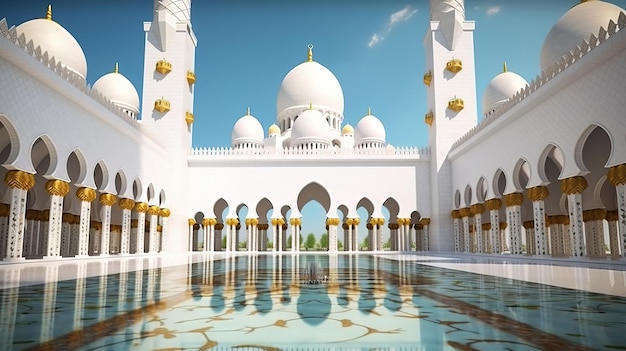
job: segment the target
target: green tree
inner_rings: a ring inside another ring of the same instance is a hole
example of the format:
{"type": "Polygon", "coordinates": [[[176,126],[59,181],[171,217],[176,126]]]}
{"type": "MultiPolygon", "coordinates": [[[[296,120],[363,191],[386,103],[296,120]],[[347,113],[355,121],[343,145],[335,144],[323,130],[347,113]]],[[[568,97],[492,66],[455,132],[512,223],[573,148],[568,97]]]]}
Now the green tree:
{"type": "Polygon", "coordinates": [[[273,247],[273,243],[270,241],[267,242],[267,247],[268,249],[272,249],[273,247]]]}
{"type": "Polygon", "coordinates": [[[222,237],[222,241],[221,245],[222,249],[225,249],[227,244],[227,240],[226,236],[224,236],[222,237]]]}
{"type": "Polygon", "coordinates": [[[305,247],[308,251],[308,249],[312,249],[315,247],[316,241],[315,237],[313,233],[309,233],[307,236],[307,238],[305,243],[305,247]]]}
{"type": "Polygon", "coordinates": [[[292,248],[293,250],[292,243],[292,235],[290,234],[287,239],[287,243],[286,247],[288,248],[292,248]]]}
{"type": "Polygon", "coordinates": [[[240,241],[238,247],[239,245],[239,249],[241,249],[246,250],[247,248],[247,241],[240,241]]]}
{"type": "Polygon", "coordinates": [[[386,249],[390,249],[391,247],[391,237],[389,237],[387,241],[383,244],[383,248],[386,249]]]}
{"type": "Polygon", "coordinates": [[[361,249],[364,250],[368,249],[369,247],[369,237],[367,236],[365,236],[361,245],[361,249]]]}
{"type": "Polygon", "coordinates": [[[321,235],[320,242],[320,247],[323,249],[328,249],[329,247],[329,238],[328,233],[324,233],[321,235]]]}
{"type": "Polygon", "coordinates": [[[342,250],[344,246],[343,247],[343,242],[340,240],[338,240],[338,250],[342,250]]]}

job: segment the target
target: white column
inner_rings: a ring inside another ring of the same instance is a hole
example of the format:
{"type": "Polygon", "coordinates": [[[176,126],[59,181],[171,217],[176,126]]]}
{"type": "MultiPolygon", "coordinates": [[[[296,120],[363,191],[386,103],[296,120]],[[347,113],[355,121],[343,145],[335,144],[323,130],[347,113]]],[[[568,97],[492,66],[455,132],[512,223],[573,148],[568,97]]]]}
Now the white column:
{"type": "Polygon", "coordinates": [[[546,214],[545,211],[545,204],[544,200],[549,196],[548,188],[544,186],[536,186],[527,190],[527,196],[532,201],[534,226],[534,243],[535,253],[541,256],[548,255],[548,244],[545,219],[546,214]]]}
{"type": "Polygon", "coordinates": [[[453,227],[454,233],[455,247],[454,251],[457,252],[461,252],[463,247],[462,243],[463,243],[462,239],[461,224],[461,218],[460,211],[458,210],[454,210],[450,212],[453,219],[453,227]]]}
{"type": "Polygon", "coordinates": [[[70,224],[70,249],[69,256],[77,256],[79,247],[80,217],[79,215],[72,215],[72,220],[70,224]]]}
{"type": "Polygon", "coordinates": [[[141,254],[145,253],[144,245],[145,227],[145,215],[148,209],[147,203],[140,202],[136,203],[134,209],[137,215],[137,224],[136,247],[136,254],[141,254]]]}
{"type": "Polygon", "coordinates": [[[188,226],[189,230],[188,239],[188,252],[192,252],[193,250],[193,241],[194,229],[194,225],[196,224],[195,220],[190,218],[189,220],[188,218],[188,226]]]}
{"type": "Polygon", "coordinates": [[[337,238],[338,226],[341,220],[338,218],[327,218],[326,223],[328,227],[328,250],[331,252],[336,252],[338,249],[337,241],[338,237],[337,238]]]}
{"type": "Polygon", "coordinates": [[[102,224],[101,235],[100,256],[105,256],[109,255],[110,251],[110,241],[111,219],[111,206],[117,202],[117,197],[112,194],[104,193],[100,195],[99,200],[102,206],[101,211],[101,219],[102,224]]]}
{"type": "Polygon", "coordinates": [[[75,294],[73,324],[73,330],[81,330],[83,327],[83,319],[85,300],[86,275],[87,271],[87,262],[77,262],[76,267],[77,271],[75,283],[75,294]]]}
{"type": "Polygon", "coordinates": [[[474,233],[477,239],[476,242],[476,252],[481,253],[483,252],[483,246],[484,248],[483,239],[482,213],[484,212],[484,204],[475,204],[471,206],[470,210],[474,218],[474,229],[475,227],[474,233]]]}
{"type": "Polygon", "coordinates": [[[12,170],[7,172],[4,179],[10,190],[10,204],[6,251],[4,261],[17,261],[24,260],[22,253],[24,233],[27,196],[27,191],[33,187],[35,183],[34,176],[25,172],[12,170]]]}
{"type": "Polygon", "coordinates": [[[131,199],[124,198],[119,200],[119,205],[122,210],[122,225],[120,241],[120,253],[125,255],[130,253],[130,242],[131,220],[131,211],[135,206],[135,202],[131,199]]]}
{"type": "Polygon", "coordinates": [[[467,253],[471,252],[471,241],[472,243],[470,236],[470,218],[471,212],[470,208],[466,207],[466,208],[459,209],[462,220],[463,226],[463,235],[464,249],[463,251],[467,253]]]}
{"type": "Polygon", "coordinates": [[[620,257],[620,251],[618,231],[618,211],[607,211],[606,219],[608,223],[610,256],[615,257],[620,257]]]}
{"type": "Polygon", "coordinates": [[[522,254],[522,242],[521,230],[522,226],[521,219],[521,205],[525,199],[522,193],[512,193],[504,196],[506,211],[506,217],[509,230],[511,249],[510,248],[511,254],[515,254],[517,255],[522,254]]]}
{"type": "Polygon", "coordinates": [[[52,264],[45,265],[45,282],[43,290],[43,300],[41,322],[40,336],[39,341],[42,343],[52,339],[54,335],[55,316],[56,310],[57,290],[58,272],[59,266],[52,264]]]}
{"type": "MultiPolygon", "coordinates": [[[[160,252],[163,253],[167,252],[167,245],[168,223],[168,219],[171,214],[170,210],[166,208],[163,208],[160,210],[161,224],[162,229],[161,234],[161,248],[160,252]]],[[[209,227],[212,231],[213,227],[213,226],[209,227]]],[[[211,238],[213,237],[212,235],[211,238]]]]}
{"type": "MultiPolygon", "coordinates": [[[[0,325],[2,326],[0,329],[0,349],[5,350],[11,350],[16,347],[13,343],[19,297],[19,286],[16,286],[5,289],[0,300],[0,306],[3,306],[0,310],[0,325]]],[[[21,267],[3,269],[2,276],[2,281],[20,281],[21,267]]]]}
{"type": "Polygon", "coordinates": [[[46,190],[50,195],[50,207],[47,245],[45,258],[61,258],[61,243],[63,211],[63,198],[69,191],[69,183],[59,180],[49,180],[46,184],[46,190]]]}
{"type": "Polygon", "coordinates": [[[149,253],[153,254],[157,252],[157,233],[158,215],[160,211],[159,207],[155,205],[149,207],[148,212],[150,216],[149,224],[150,222],[149,231],[149,253]]]}
{"type": "Polygon", "coordinates": [[[430,243],[429,236],[429,230],[430,218],[421,218],[420,223],[423,227],[422,231],[423,242],[422,240],[423,251],[430,251],[429,244],[430,243]]]}
{"type": "Polygon", "coordinates": [[[491,227],[489,232],[491,244],[491,253],[500,254],[502,250],[501,245],[500,238],[499,211],[502,203],[500,199],[495,198],[486,201],[485,204],[489,212],[491,227]]]}
{"type": "Polygon", "coordinates": [[[10,211],[10,208],[8,204],[0,203],[0,260],[5,258],[6,251],[6,247],[8,235],[8,223],[10,211]]]}
{"type": "Polygon", "coordinates": [[[621,254],[623,258],[626,258],[626,220],[623,220],[626,216],[626,164],[621,164],[611,167],[608,171],[607,178],[611,184],[615,186],[617,198],[617,217],[623,219],[621,220],[617,220],[617,231],[621,238],[621,254]]]}
{"type": "Polygon", "coordinates": [[[581,176],[577,176],[561,180],[561,189],[563,193],[567,194],[569,218],[570,222],[569,226],[570,230],[572,250],[572,255],[576,257],[585,256],[585,245],[584,241],[582,193],[587,187],[587,183],[585,178],[581,176]]]}
{"type": "Polygon", "coordinates": [[[597,208],[583,211],[583,221],[585,224],[587,244],[587,255],[590,257],[605,257],[604,243],[605,245],[604,238],[603,221],[606,217],[606,210],[603,208],[597,208]]]}

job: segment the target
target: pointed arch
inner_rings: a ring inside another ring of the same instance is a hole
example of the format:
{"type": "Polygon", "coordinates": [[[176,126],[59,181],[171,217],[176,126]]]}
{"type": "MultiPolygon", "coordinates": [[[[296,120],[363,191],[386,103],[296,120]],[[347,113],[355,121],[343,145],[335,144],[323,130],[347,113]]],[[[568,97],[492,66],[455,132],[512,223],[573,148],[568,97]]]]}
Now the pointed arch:
{"type": "Polygon", "coordinates": [[[0,164],[10,164],[14,162],[17,158],[19,153],[20,144],[20,140],[17,132],[15,128],[10,121],[4,114],[0,114],[0,164]]]}
{"type": "Polygon", "coordinates": [[[559,176],[561,171],[564,167],[564,155],[562,149],[557,145],[553,143],[549,143],[544,149],[539,158],[537,166],[537,171],[539,176],[542,183],[546,183],[550,181],[550,177],[548,174],[551,168],[546,169],[546,167],[556,166],[559,171],[559,176]]]}
{"type": "Polygon", "coordinates": [[[143,189],[141,180],[139,177],[135,179],[133,183],[133,193],[134,201],[140,201],[141,197],[143,193],[143,189]]]}
{"type": "Polygon", "coordinates": [[[485,177],[481,176],[476,185],[476,192],[475,196],[478,203],[483,203],[486,199],[487,194],[488,190],[488,184],[485,177]]]}
{"type": "Polygon", "coordinates": [[[224,213],[229,207],[228,203],[223,198],[219,198],[214,204],[213,209],[215,217],[218,221],[218,222],[223,223],[224,219],[224,213]]]}
{"type": "Polygon", "coordinates": [[[49,175],[56,169],[58,158],[56,149],[54,144],[48,136],[44,134],[37,138],[31,145],[31,158],[32,166],[37,172],[39,174],[43,176],[49,175]]]}
{"type": "Polygon", "coordinates": [[[362,197],[357,204],[357,211],[359,208],[363,208],[367,211],[368,215],[368,219],[371,216],[374,211],[374,206],[372,202],[369,198],[365,197],[362,197]]]}
{"type": "Polygon", "coordinates": [[[167,199],[164,188],[159,193],[159,207],[163,208],[166,207],[167,203],[167,199]]]}
{"type": "Polygon", "coordinates": [[[109,173],[108,168],[104,160],[100,160],[94,168],[93,176],[95,185],[98,190],[103,190],[107,187],[109,179],[109,173]]]}
{"type": "Polygon", "coordinates": [[[454,204],[454,208],[457,209],[461,208],[461,194],[459,189],[457,189],[454,194],[454,200],[453,198],[454,204]]]}
{"type": "Polygon", "coordinates": [[[86,159],[80,149],[74,149],[68,156],[66,163],[66,170],[68,175],[70,179],[73,184],[78,184],[83,183],[87,175],[87,166],[86,159]]]}
{"type": "Polygon", "coordinates": [[[492,183],[492,187],[495,197],[499,197],[498,198],[503,196],[506,189],[507,182],[506,175],[506,174],[502,168],[498,168],[494,175],[492,183]]]}
{"type": "Polygon", "coordinates": [[[330,208],[330,196],[328,192],[325,187],[316,182],[311,182],[302,188],[297,197],[297,202],[298,210],[302,213],[302,208],[309,202],[313,200],[321,204],[325,211],[328,212],[330,208]]]}
{"type": "Polygon", "coordinates": [[[152,183],[149,183],[147,189],[147,200],[149,204],[152,204],[155,196],[155,192],[154,187],[152,183]]]}
{"type": "Polygon", "coordinates": [[[470,185],[468,184],[467,184],[464,191],[464,197],[463,195],[464,201],[464,205],[465,207],[469,207],[472,203],[473,198],[472,195],[472,189],[470,185]]]}
{"type": "Polygon", "coordinates": [[[531,169],[530,169],[529,162],[524,158],[520,158],[517,162],[514,168],[512,181],[516,191],[520,192],[524,190],[529,182],[531,169]]]}
{"type": "Polygon", "coordinates": [[[259,201],[256,206],[256,213],[258,214],[259,218],[259,223],[264,224],[268,224],[268,216],[270,211],[273,210],[273,205],[270,200],[265,197],[259,201]]]}
{"type": "Polygon", "coordinates": [[[610,157],[613,150],[612,145],[614,145],[614,139],[613,141],[611,135],[603,125],[593,123],[588,126],[581,134],[576,144],[574,152],[574,159],[578,168],[582,171],[590,171],[588,167],[589,159],[588,155],[594,152],[598,152],[602,159],[606,162],[610,157]],[[601,145],[595,145],[593,144],[600,141],[601,145]]]}
{"type": "Polygon", "coordinates": [[[127,187],[127,178],[125,174],[124,170],[120,169],[116,174],[115,179],[115,188],[117,195],[121,195],[125,194],[127,187]]]}
{"type": "Polygon", "coordinates": [[[396,222],[397,220],[397,216],[400,210],[400,207],[396,199],[392,197],[389,197],[384,201],[382,206],[387,209],[389,213],[389,217],[388,219],[391,223],[391,221],[396,222]]]}

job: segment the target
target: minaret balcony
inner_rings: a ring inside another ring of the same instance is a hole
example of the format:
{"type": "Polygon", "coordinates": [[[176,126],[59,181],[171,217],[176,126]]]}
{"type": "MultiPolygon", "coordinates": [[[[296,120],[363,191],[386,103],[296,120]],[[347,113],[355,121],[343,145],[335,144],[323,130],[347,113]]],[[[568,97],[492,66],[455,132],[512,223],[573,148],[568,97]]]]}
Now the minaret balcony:
{"type": "Polygon", "coordinates": [[[431,111],[425,114],[425,123],[429,125],[429,126],[433,126],[432,125],[434,119],[434,115],[432,111],[431,111]]]}
{"type": "Polygon", "coordinates": [[[452,59],[446,63],[446,70],[447,70],[455,74],[462,70],[462,61],[458,59],[452,59]]]}
{"type": "Polygon", "coordinates": [[[195,120],[193,113],[189,112],[186,112],[185,116],[185,120],[188,126],[190,126],[195,120]]]}
{"type": "Polygon", "coordinates": [[[155,70],[160,73],[163,74],[167,74],[172,71],[172,64],[167,61],[164,58],[163,60],[159,60],[156,64],[156,66],[155,70]]]}
{"type": "Polygon", "coordinates": [[[169,101],[162,98],[155,101],[154,108],[156,110],[160,112],[161,113],[168,112],[170,109],[170,103],[169,101]]]}
{"type": "Polygon", "coordinates": [[[428,72],[424,74],[423,79],[424,84],[430,87],[430,85],[432,81],[432,75],[431,71],[428,71],[428,72]]]}
{"type": "Polygon", "coordinates": [[[196,78],[195,73],[191,71],[187,71],[186,78],[187,80],[190,85],[194,84],[196,82],[196,78]]]}
{"type": "Polygon", "coordinates": [[[448,102],[448,108],[453,111],[458,112],[464,109],[464,102],[462,99],[458,98],[454,98],[448,102]]]}

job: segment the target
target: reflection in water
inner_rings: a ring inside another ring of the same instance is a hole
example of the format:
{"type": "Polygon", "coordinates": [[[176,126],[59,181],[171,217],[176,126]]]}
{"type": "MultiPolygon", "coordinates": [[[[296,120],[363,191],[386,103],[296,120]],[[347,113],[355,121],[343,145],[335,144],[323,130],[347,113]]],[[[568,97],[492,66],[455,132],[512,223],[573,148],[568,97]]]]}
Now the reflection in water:
{"type": "MultiPolygon", "coordinates": [[[[287,349],[304,345],[311,348],[367,348],[442,349],[564,349],[573,350],[622,348],[626,299],[424,266],[408,261],[398,261],[366,255],[319,255],[288,255],[230,256],[220,260],[208,255],[204,261],[160,269],[154,257],[120,263],[121,274],[107,274],[110,270],[107,262],[77,262],[76,279],[57,281],[60,266],[50,265],[46,267],[47,284],[0,289],[0,349],[56,349],[203,348],[226,349],[235,347],[287,349]],[[86,277],[87,270],[101,272],[100,277],[86,277]]],[[[20,268],[4,270],[4,280],[20,280],[20,268]]]]}

